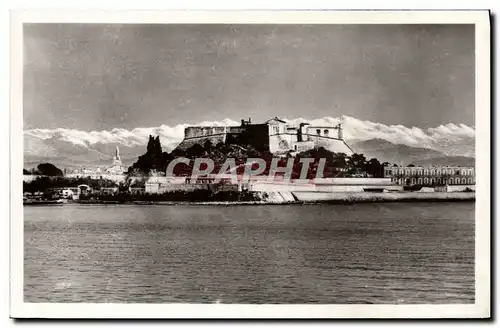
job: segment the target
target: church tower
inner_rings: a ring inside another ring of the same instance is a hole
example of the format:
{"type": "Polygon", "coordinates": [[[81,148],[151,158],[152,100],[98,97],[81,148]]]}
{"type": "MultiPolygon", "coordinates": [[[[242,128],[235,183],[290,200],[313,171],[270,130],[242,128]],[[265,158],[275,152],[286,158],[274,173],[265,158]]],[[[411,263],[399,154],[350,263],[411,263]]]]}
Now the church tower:
{"type": "Polygon", "coordinates": [[[121,158],[120,157],[119,152],[119,148],[117,145],[116,148],[115,155],[113,161],[113,166],[122,166],[121,158]]]}
{"type": "Polygon", "coordinates": [[[120,157],[119,150],[118,146],[116,146],[115,154],[113,158],[113,165],[109,167],[106,169],[106,173],[114,175],[122,175],[124,170],[122,162],[120,157]]]}

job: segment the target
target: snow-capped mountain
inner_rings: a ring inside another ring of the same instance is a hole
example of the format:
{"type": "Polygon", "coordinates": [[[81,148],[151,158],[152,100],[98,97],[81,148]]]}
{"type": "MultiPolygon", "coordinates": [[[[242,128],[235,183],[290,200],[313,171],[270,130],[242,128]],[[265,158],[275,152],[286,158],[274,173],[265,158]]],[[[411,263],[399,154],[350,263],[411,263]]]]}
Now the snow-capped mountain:
{"type": "Polygon", "coordinates": [[[351,143],[351,147],[355,152],[364,154],[367,159],[376,158],[382,162],[394,163],[400,165],[407,165],[411,164],[424,166],[431,165],[469,166],[474,166],[475,158],[463,156],[447,156],[443,153],[439,151],[431,149],[419,147],[412,147],[402,144],[395,144],[385,140],[379,139],[371,139],[364,141],[358,141],[351,143]]]}
{"type": "Polygon", "coordinates": [[[297,124],[301,122],[308,122],[312,125],[335,125],[341,122],[344,128],[344,139],[348,142],[364,141],[374,139],[384,140],[394,144],[405,145],[411,147],[417,147],[430,149],[438,151],[448,156],[462,156],[475,157],[475,129],[464,124],[457,124],[450,123],[433,128],[423,129],[416,127],[406,127],[402,125],[387,125],[366,121],[362,121],[352,117],[346,116],[342,116],[338,118],[327,117],[308,121],[301,118],[287,121],[297,124]]]}
{"type": "MultiPolygon", "coordinates": [[[[24,131],[24,148],[25,164],[58,159],[66,159],[68,163],[83,164],[89,165],[93,163],[104,162],[112,158],[115,147],[119,146],[122,157],[132,160],[145,152],[145,148],[149,135],[160,136],[161,143],[164,151],[171,151],[181,142],[184,136],[184,130],[189,124],[181,124],[174,126],[162,125],[158,127],[142,128],[137,128],[130,130],[116,128],[109,131],[83,131],[62,128],[54,129],[34,129],[24,131]]],[[[335,125],[339,123],[343,124],[345,140],[358,152],[357,145],[360,152],[382,147],[387,148],[387,144],[377,146],[376,143],[387,142],[391,144],[430,150],[433,156],[459,156],[474,157],[475,151],[475,129],[464,124],[455,124],[451,123],[433,128],[424,129],[399,125],[388,125],[360,120],[347,116],[342,116],[337,118],[327,117],[309,120],[301,118],[289,119],[283,119],[293,125],[297,125],[302,122],[307,122],[312,125],[325,126],[335,125]],[[366,145],[361,142],[372,141],[366,145]]],[[[222,121],[208,122],[201,122],[196,126],[238,126],[239,122],[228,119],[222,121]]],[[[426,160],[429,156],[423,156],[426,160]]]]}

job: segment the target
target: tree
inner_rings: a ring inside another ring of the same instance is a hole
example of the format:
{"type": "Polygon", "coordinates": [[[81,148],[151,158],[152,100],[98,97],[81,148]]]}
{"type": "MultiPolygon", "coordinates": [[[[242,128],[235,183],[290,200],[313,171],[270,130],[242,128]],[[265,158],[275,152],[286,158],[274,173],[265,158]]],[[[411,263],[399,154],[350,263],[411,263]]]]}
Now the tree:
{"type": "Polygon", "coordinates": [[[37,166],[37,172],[39,175],[50,176],[63,176],[63,174],[62,170],[61,170],[52,164],[50,163],[42,163],[37,166]]]}
{"type": "Polygon", "coordinates": [[[382,177],[383,175],[383,167],[380,163],[376,158],[373,158],[366,162],[365,169],[365,171],[369,174],[374,177],[382,177]]]}
{"type": "Polygon", "coordinates": [[[187,149],[186,154],[187,157],[192,159],[194,158],[203,156],[205,154],[205,150],[204,147],[199,144],[194,144],[194,145],[187,149]]]}
{"type": "Polygon", "coordinates": [[[415,165],[413,164],[409,164],[408,167],[415,167],[415,165]]]}
{"type": "Polygon", "coordinates": [[[31,172],[27,171],[29,170],[23,169],[23,175],[31,175],[31,172]]]}
{"type": "Polygon", "coordinates": [[[347,167],[347,160],[348,158],[346,154],[344,153],[338,153],[333,156],[332,165],[337,168],[342,168],[342,169],[347,167]]]}
{"type": "Polygon", "coordinates": [[[140,156],[137,161],[128,170],[128,174],[136,173],[146,175],[152,170],[162,171],[165,166],[166,157],[163,155],[160,140],[158,135],[156,138],[150,135],[149,140],[147,146],[147,150],[145,154],[140,156]]]}
{"type": "Polygon", "coordinates": [[[206,140],[203,146],[204,150],[208,152],[210,152],[212,148],[212,142],[210,140],[206,140]]]}
{"type": "Polygon", "coordinates": [[[162,149],[160,141],[158,135],[155,139],[154,137],[150,135],[147,147],[147,153],[150,153],[154,155],[159,155],[162,153],[162,149]]]}
{"type": "Polygon", "coordinates": [[[359,173],[363,171],[364,171],[365,167],[366,159],[364,155],[355,153],[356,154],[351,155],[351,156],[348,162],[349,168],[352,174],[353,173],[359,173]]]}

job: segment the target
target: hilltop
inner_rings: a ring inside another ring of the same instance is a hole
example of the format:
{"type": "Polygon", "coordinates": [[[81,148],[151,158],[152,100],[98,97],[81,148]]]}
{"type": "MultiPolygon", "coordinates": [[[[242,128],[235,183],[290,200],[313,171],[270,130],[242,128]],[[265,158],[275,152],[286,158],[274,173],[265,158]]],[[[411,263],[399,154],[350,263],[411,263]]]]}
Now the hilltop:
{"type": "MultiPolygon", "coordinates": [[[[171,152],[163,152],[159,137],[149,136],[149,140],[145,154],[141,155],[138,159],[128,170],[128,175],[149,175],[152,171],[165,172],[169,163],[175,158],[184,157],[189,159],[204,158],[211,158],[215,163],[215,173],[219,171],[225,161],[229,158],[234,158],[236,165],[242,165],[252,158],[262,158],[266,163],[266,170],[261,174],[268,174],[272,160],[277,157],[269,152],[260,152],[250,146],[220,143],[214,146],[208,141],[203,145],[196,144],[185,150],[176,149],[171,152]]],[[[368,159],[362,154],[355,154],[348,156],[343,153],[334,153],[321,147],[298,153],[288,153],[279,157],[278,166],[285,167],[288,160],[293,158],[294,164],[292,177],[296,178],[300,176],[301,169],[300,158],[310,158],[314,159],[308,173],[308,177],[315,177],[320,159],[326,159],[326,164],[323,172],[325,177],[356,176],[362,176],[383,177],[383,165],[393,165],[389,163],[381,163],[375,158],[368,159]]],[[[189,166],[182,164],[177,165],[174,174],[179,175],[189,175],[192,169],[193,160],[189,166]]],[[[236,172],[243,173],[244,168],[240,167],[236,172]]]]}

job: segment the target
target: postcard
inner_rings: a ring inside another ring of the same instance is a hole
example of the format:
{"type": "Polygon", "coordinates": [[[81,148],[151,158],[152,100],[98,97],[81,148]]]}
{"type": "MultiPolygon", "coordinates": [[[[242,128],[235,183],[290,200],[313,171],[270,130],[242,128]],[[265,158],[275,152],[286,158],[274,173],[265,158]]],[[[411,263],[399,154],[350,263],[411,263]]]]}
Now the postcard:
{"type": "Polygon", "coordinates": [[[490,318],[490,12],[486,11],[83,11],[37,11],[11,12],[11,268],[11,318],[326,318],[490,318]]]}

